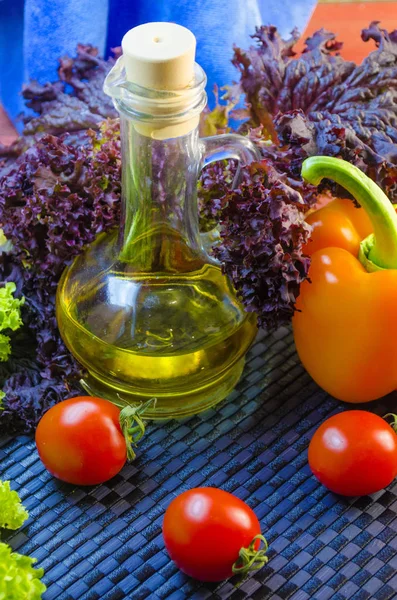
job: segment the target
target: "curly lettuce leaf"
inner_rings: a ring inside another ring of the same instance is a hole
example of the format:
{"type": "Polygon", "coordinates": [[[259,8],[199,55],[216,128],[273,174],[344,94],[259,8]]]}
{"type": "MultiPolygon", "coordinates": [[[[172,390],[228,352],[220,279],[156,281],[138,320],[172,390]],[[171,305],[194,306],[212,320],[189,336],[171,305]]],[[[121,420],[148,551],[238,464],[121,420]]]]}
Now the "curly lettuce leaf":
{"type": "Polygon", "coordinates": [[[288,185],[287,178],[276,171],[269,162],[263,161],[250,165],[247,170],[250,176],[235,190],[227,193],[221,203],[220,218],[222,226],[220,232],[221,242],[214,250],[215,256],[222,262],[224,271],[234,283],[235,288],[247,311],[256,313],[259,325],[272,328],[291,319],[300,284],[306,279],[310,259],[303,254],[303,247],[307,243],[310,233],[310,229],[300,208],[303,201],[299,193],[288,185]]]}
{"type": "MultiPolygon", "coordinates": [[[[234,93],[244,93],[249,122],[244,127],[261,127],[274,142],[271,146],[262,148],[263,154],[275,167],[300,183],[300,167],[306,156],[317,155],[336,156],[355,164],[380,185],[393,203],[397,201],[397,31],[388,32],[380,27],[378,22],[372,22],[368,29],[362,30],[362,40],[375,40],[377,48],[358,65],[343,59],[338,53],[342,45],[331,32],[321,29],[308,38],[303,53],[299,56],[294,56],[293,46],[297,39],[295,31],[290,40],[283,40],[275,27],[262,25],[252,37],[257,44],[245,51],[235,47],[233,63],[240,72],[240,82],[234,86],[234,93]]],[[[335,194],[342,193],[335,184],[324,180],[322,187],[330,190],[335,194]]]]}
{"type": "Polygon", "coordinates": [[[22,505],[18,493],[10,488],[10,481],[0,481],[0,528],[17,529],[22,526],[25,521],[27,520],[29,515],[26,509],[22,505]]]}
{"type": "MultiPolygon", "coordinates": [[[[10,329],[14,331],[18,329],[23,324],[21,319],[20,308],[24,303],[24,298],[19,299],[12,297],[16,289],[16,284],[13,282],[7,282],[0,290],[0,331],[10,329]]],[[[9,357],[11,350],[10,339],[8,335],[0,333],[0,361],[6,361],[9,357]]]]}
{"type": "Polygon", "coordinates": [[[13,552],[10,547],[3,543],[0,543],[0,600],[40,600],[46,589],[45,584],[40,580],[44,573],[44,569],[35,569],[31,566],[36,562],[36,559],[13,552]]]}
{"type": "Polygon", "coordinates": [[[42,132],[58,135],[67,132],[91,129],[99,129],[104,118],[118,116],[111,99],[103,91],[103,79],[115,62],[112,57],[107,61],[98,56],[98,49],[90,45],[78,44],[75,59],[67,56],[60,58],[58,72],[59,80],[53,83],[40,84],[36,81],[32,81],[23,87],[23,95],[27,102],[27,106],[38,113],[38,117],[30,115],[24,118],[25,127],[24,135],[28,137],[42,132]],[[73,93],[65,93],[71,89],[73,93]]]}
{"type": "Polygon", "coordinates": [[[8,358],[11,353],[11,347],[10,340],[9,336],[0,333],[0,361],[5,362],[8,358]]]}
{"type": "Polygon", "coordinates": [[[22,325],[22,321],[20,313],[20,306],[22,306],[24,302],[24,298],[20,299],[13,298],[13,294],[16,290],[16,286],[14,282],[7,282],[3,288],[0,288],[0,330],[11,328],[14,331],[22,325]]]}

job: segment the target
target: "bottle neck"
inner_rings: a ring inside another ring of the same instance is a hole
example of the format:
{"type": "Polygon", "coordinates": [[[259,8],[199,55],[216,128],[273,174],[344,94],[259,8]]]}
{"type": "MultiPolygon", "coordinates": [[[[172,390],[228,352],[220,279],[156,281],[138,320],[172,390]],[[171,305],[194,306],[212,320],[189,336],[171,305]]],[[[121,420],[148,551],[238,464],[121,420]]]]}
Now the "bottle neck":
{"type": "Polygon", "coordinates": [[[182,136],[164,140],[142,135],[133,120],[121,115],[123,205],[120,236],[120,258],[131,263],[135,269],[144,272],[179,272],[196,270],[202,266],[205,261],[199,232],[197,198],[197,182],[201,160],[197,128],[182,136]]]}

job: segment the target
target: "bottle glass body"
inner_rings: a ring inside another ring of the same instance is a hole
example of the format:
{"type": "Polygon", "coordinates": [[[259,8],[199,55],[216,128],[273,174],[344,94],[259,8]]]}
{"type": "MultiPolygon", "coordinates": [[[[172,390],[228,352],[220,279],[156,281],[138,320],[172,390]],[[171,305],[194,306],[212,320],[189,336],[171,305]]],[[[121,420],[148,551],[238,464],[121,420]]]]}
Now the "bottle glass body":
{"type": "Polygon", "coordinates": [[[230,392],[241,375],[245,355],[256,334],[256,316],[244,311],[228,279],[223,275],[219,264],[208,256],[199,234],[196,183],[203,163],[203,146],[199,139],[197,126],[176,138],[154,139],[133,119],[121,113],[122,164],[122,212],[120,228],[100,235],[65,271],[58,287],[57,302],[57,317],[61,334],[67,346],[87,372],[81,383],[90,394],[107,398],[119,405],[139,403],[152,397],[157,397],[156,406],[148,416],[155,418],[183,416],[204,410],[222,399],[230,392]]]}

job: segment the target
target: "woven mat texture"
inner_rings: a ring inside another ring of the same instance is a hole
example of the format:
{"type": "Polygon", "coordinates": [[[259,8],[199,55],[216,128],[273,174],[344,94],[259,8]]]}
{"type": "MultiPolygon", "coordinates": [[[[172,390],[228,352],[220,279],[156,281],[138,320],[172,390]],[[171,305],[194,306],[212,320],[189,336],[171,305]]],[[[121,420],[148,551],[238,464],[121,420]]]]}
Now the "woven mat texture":
{"type": "MultiPolygon", "coordinates": [[[[290,330],[282,329],[272,335],[260,334],[249,354],[244,375],[231,396],[212,410],[184,420],[150,424],[145,437],[138,447],[138,459],[105,485],[88,488],[76,488],[53,479],[43,468],[31,437],[3,438],[0,443],[0,477],[12,480],[31,516],[22,530],[2,537],[21,553],[33,555],[45,570],[46,600],[121,600],[125,598],[163,600],[203,599],[304,600],[311,598],[321,600],[389,600],[397,598],[397,480],[386,490],[369,497],[345,499],[330,493],[314,479],[307,464],[307,447],[314,430],[328,416],[346,408],[317,387],[297,360],[290,330]],[[183,575],[169,559],[163,545],[161,528],[164,511],[176,494],[196,486],[216,486],[233,493],[248,503],[257,514],[270,545],[269,564],[239,585],[235,579],[217,584],[202,584],[183,575]]],[[[380,415],[397,407],[397,394],[366,406],[380,415]]]]}

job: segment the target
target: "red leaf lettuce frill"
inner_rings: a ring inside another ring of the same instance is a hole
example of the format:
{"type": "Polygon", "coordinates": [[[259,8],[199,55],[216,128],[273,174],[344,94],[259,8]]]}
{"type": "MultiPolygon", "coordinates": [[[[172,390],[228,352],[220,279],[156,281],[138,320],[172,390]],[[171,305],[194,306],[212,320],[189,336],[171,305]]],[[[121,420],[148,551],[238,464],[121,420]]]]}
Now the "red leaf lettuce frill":
{"type": "Polygon", "coordinates": [[[117,121],[104,123],[99,133],[85,132],[85,143],[77,145],[68,133],[60,137],[47,134],[22,154],[0,179],[0,220],[5,236],[13,243],[12,253],[0,255],[0,279],[17,283],[16,295],[24,295],[26,299],[22,316],[25,325],[24,340],[14,342],[14,359],[2,366],[4,401],[4,408],[0,413],[0,427],[8,432],[15,429],[32,430],[45,410],[54,403],[82,390],[78,386],[80,368],[63,344],[58,331],[55,314],[55,296],[57,284],[64,269],[97,235],[112,228],[119,222],[120,202],[120,145],[117,121]]]}

